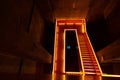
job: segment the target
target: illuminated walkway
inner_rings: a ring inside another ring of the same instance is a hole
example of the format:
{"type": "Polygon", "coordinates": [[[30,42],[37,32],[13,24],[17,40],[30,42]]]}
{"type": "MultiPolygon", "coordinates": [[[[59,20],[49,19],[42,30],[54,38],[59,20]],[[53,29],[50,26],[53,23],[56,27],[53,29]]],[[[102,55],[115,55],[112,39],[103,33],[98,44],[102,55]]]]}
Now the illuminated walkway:
{"type": "Polygon", "coordinates": [[[79,19],[81,20],[57,20],[56,23],[55,39],[54,50],[53,68],[52,76],[52,80],[102,80],[102,77],[103,75],[100,67],[95,54],[91,44],[89,38],[87,34],[85,23],[85,20],[83,19],[79,19]],[[66,31],[75,31],[76,35],[78,48],[79,54],[79,59],[80,59],[78,64],[80,64],[82,69],[82,70],[77,72],[75,71],[71,71],[73,72],[69,71],[69,72],[65,70],[65,46],[66,48],[65,41],[65,37],[66,37],[65,35],[66,31]]]}

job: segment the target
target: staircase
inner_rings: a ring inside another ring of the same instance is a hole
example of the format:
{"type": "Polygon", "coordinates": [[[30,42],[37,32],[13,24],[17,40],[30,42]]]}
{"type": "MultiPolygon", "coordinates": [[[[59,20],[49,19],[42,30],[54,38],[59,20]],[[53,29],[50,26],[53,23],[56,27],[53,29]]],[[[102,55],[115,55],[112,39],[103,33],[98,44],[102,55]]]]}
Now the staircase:
{"type": "MultiPolygon", "coordinates": [[[[95,76],[101,76],[100,68],[99,67],[99,63],[98,65],[97,60],[92,50],[92,47],[91,47],[88,39],[86,35],[86,33],[80,33],[82,34],[78,34],[80,48],[82,61],[83,63],[83,67],[85,75],[87,75],[86,79],[84,80],[88,80],[89,77],[89,80],[96,80],[95,76]]],[[[101,79],[96,79],[99,80],[101,79]]]]}
{"type": "Polygon", "coordinates": [[[55,36],[55,41],[54,52],[53,71],[52,80],[99,80],[103,79],[101,78],[102,76],[102,72],[98,62],[95,54],[92,48],[92,44],[91,46],[89,39],[87,35],[85,23],[85,20],[81,19],[79,20],[57,20],[55,36]],[[81,73],[79,72],[80,73],[73,71],[75,72],[67,72],[65,70],[65,41],[64,42],[65,38],[65,31],[68,30],[75,30],[77,38],[77,42],[80,55],[79,58],[80,56],[81,63],[77,63],[82,65],[81,73]],[[71,74],[69,75],[68,73],[69,73],[71,74]]]}

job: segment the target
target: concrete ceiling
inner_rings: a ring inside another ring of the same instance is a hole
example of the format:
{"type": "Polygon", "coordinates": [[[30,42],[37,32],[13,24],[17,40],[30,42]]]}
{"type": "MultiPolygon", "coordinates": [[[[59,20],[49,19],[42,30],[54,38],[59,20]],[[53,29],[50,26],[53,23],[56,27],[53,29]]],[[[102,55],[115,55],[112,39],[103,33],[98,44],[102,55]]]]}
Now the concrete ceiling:
{"type": "Polygon", "coordinates": [[[53,19],[53,20],[57,18],[67,18],[65,19],[74,18],[86,18],[87,14],[89,10],[89,6],[91,2],[91,0],[46,0],[42,1],[44,0],[40,1],[42,0],[37,0],[37,3],[39,8],[42,13],[43,16],[48,19],[53,19]]]}
{"type": "Polygon", "coordinates": [[[52,0],[52,4],[54,9],[53,13],[54,11],[54,17],[57,18],[86,18],[87,13],[88,13],[90,2],[90,0],[52,0]]]}
{"type": "Polygon", "coordinates": [[[106,13],[104,13],[106,9],[109,9],[108,6],[110,7],[111,6],[116,2],[119,0],[114,1],[116,0],[37,0],[37,2],[36,2],[38,7],[39,7],[41,15],[46,19],[54,21],[57,18],[73,19],[76,18],[74,19],[79,18],[84,18],[90,21],[93,20],[98,19],[105,14],[106,13]],[[109,5],[110,4],[112,5],[109,5]]]}

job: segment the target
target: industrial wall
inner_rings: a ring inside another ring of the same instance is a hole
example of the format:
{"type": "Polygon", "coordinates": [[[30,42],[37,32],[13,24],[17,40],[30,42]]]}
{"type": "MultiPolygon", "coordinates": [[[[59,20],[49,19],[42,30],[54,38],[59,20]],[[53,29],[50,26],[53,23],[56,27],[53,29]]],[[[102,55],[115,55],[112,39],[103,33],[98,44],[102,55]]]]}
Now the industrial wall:
{"type": "Polygon", "coordinates": [[[47,79],[46,75],[48,74],[44,75],[45,73],[49,73],[49,71],[44,71],[46,70],[44,66],[47,65],[49,69],[49,65],[51,62],[51,56],[41,45],[43,40],[44,22],[43,18],[42,18],[38,9],[35,4],[34,0],[2,0],[0,3],[0,11],[1,9],[0,18],[1,16],[0,23],[0,79],[3,80],[24,80],[22,79],[36,80],[40,78],[39,76],[42,76],[47,79]]]}

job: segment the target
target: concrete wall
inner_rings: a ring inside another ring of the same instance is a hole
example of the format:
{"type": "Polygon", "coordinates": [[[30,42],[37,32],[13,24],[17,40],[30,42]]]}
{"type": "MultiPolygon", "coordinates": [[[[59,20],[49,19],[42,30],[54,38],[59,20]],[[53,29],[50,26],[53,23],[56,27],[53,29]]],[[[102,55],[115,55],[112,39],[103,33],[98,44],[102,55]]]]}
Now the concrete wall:
{"type": "Polygon", "coordinates": [[[120,51],[120,45],[119,47],[120,43],[120,39],[117,40],[106,47],[96,53],[100,61],[103,62],[109,61],[112,60],[110,61],[115,60],[120,58],[119,49],[120,51]]]}
{"type": "Polygon", "coordinates": [[[6,0],[2,0],[0,6],[1,4],[0,11],[1,9],[0,18],[1,16],[0,23],[0,27],[1,25],[0,30],[0,38],[1,36],[0,42],[1,46],[6,44],[10,44],[10,45],[14,43],[17,38],[21,35],[25,35],[27,28],[29,20],[31,10],[32,4],[32,0],[16,0],[18,1],[14,0],[10,0],[12,1],[6,0]]]}
{"type": "MultiPolygon", "coordinates": [[[[7,79],[16,80],[36,80],[37,72],[36,70],[40,70],[38,71],[43,73],[41,74],[44,75],[43,66],[45,65],[42,63],[50,63],[51,61],[51,55],[41,46],[43,37],[44,25],[44,21],[40,14],[39,10],[34,3],[34,7],[33,5],[33,0],[4,0],[0,1],[0,11],[1,9],[0,18],[1,16],[0,21],[0,79],[3,80],[9,80],[7,79]],[[40,66],[37,65],[40,64],[40,66]]],[[[40,80],[40,76],[39,79],[40,80]]]]}
{"type": "Polygon", "coordinates": [[[0,55],[0,73],[4,73],[2,74],[6,73],[10,73],[15,74],[17,73],[19,68],[20,58],[18,58],[14,56],[8,56],[0,55]]]}
{"type": "MultiPolygon", "coordinates": [[[[97,54],[98,58],[101,63],[101,68],[102,66],[103,72],[105,72],[115,74],[120,74],[120,68],[119,70],[120,64],[119,66],[120,62],[120,53],[119,55],[120,51],[119,52],[120,48],[120,9],[119,11],[120,5],[119,6],[120,2],[119,0],[109,0],[109,4],[107,4],[107,6],[104,10],[104,16],[106,21],[106,25],[105,28],[108,35],[106,36],[107,42],[105,43],[109,42],[109,45],[107,45],[102,49],[97,52],[97,54]]],[[[101,33],[103,33],[102,31],[101,33]]]]}
{"type": "Polygon", "coordinates": [[[114,2],[111,3],[111,8],[109,5],[109,8],[106,12],[106,13],[109,12],[108,10],[112,9],[112,11],[110,11],[109,15],[106,17],[107,25],[108,30],[110,39],[113,41],[117,40],[120,36],[120,22],[119,24],[120,20],[120,9],[119,11],[120,5],[119,6],[120,2],[119,0],[114,1],[116,0],[110,0],[114,2]]]}
{"type": "Polygon", "coordinates": [[[40,45],[42,43],[42,39],[44,35],[43,33],[44,29],[44,21],[41,15],[40,16],[39,8],[38,10],[37,6],[34,6],[33,16],[32,17],[32,21],[30,27],[30,32],[29,33],[34,42],[40,45]]]}
{"type": "Polygon", "coordinates": [[[36,7],[35,2],[34,2],[31,0],[20,0],[14,1],[16,0],[8,1],[10,0],[5,0],[0,3],[2,3],[0,9],[1,7],[1,16],[0,23],[1,21],[0,34],[0,38],[1,36],[0,43],[0,52],[9,55],[13,55],[22,57],[26,58],[26,57],[34,59],[41,59],[39,58],[45,59],[45,56],[48,56],[46,59],[50,59],[51,56],[49,54],[45,49],[40,46],[42,42],[43,37],[44,25],[44,21],[40,14],[39,9],[36,7]],[[32,55],[35,53],[36,53],[36,55],[32,55]],[[44,56],[43,58],[42,58],[43,54],[44,56]],[[39,56],[42,55],[41,57],[39,56]]]}
{"type": "Polygon", "coordinates": [[[36,71],[36,62],[28,59],[24,59],[21,65],[21,58],[19,58],[15,56],[10,56],[0,55],[0,79],[3,80],[10,80],[8,79],[12,80],[16,80],[29,78],[29,80],[35,80],[35,78],[36,76],[35,77],[36,71]]]}
{"type": "Polygon", "coordinates": [[[119,51],[120,53],[119,49],[120,51],[120,39],[117,40],[111,44],[101,50],[97,52],[97,55],[101,65],[102,69],[104,73],[115,74],[120,74],[120,67],[119,69],[120,65],[120,56],[119,51]]]}
{"type": "Polygon", "coordinates": [[[113,66],[114,75],[115,74],[119,74],[120,76],[120,63],[115,63],[113,66]]]}

